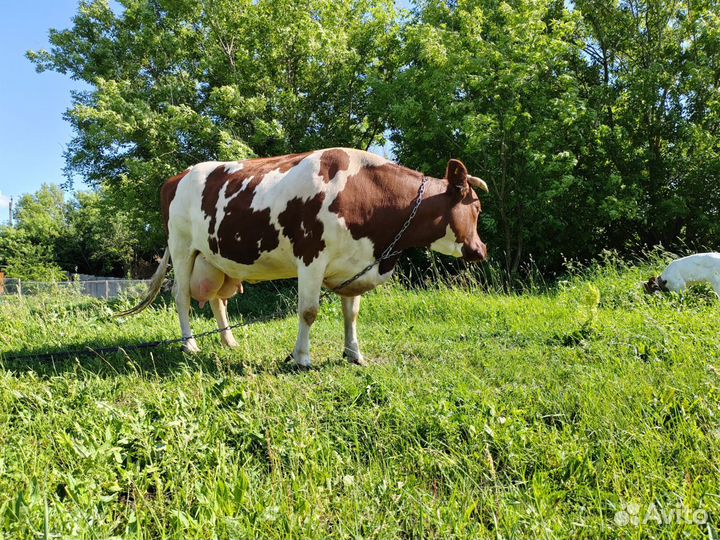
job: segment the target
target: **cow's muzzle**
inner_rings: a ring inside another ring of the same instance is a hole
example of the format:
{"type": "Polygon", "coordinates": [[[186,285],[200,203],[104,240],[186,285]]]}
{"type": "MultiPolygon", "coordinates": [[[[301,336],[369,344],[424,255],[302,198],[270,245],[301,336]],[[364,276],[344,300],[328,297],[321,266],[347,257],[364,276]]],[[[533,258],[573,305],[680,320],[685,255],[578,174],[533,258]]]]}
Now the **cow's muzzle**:
{"type": "Polygon", "coordinates": [[[487,260],[487,247],[481,240],[477,239],[469,244],[464,244],[462,248],[462,258],[468,261],[475,262],[481,262],[487,260]]]}

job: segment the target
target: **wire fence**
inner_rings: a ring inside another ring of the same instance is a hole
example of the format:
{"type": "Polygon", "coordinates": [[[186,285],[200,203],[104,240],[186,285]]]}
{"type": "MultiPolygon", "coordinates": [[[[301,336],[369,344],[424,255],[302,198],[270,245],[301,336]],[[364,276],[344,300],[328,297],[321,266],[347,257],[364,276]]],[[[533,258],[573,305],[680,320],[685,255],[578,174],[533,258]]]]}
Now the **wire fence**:
{"type": "Polygon", "coordinates": [[[98,298],[111,299],[123,294],[128,295],[143,295],[150,280],[116,279],[102,279],[46,282],[4,278],[0,283],[0,295],[34,295],[59,291],[66,291],[98,298]]]}

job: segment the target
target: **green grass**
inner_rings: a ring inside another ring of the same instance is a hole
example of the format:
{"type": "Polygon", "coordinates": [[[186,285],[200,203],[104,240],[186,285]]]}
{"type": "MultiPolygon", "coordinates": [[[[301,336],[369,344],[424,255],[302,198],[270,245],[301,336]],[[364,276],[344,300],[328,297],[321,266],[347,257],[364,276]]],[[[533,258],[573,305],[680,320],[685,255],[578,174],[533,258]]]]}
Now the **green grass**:
{"type": "MultiPolygon", "coordinates": [[[[295,342],[297,323],[290,307],[285,316],[238,330],[239,351],[222,350],[216,337],[202,340],[203,354],[189,358],[175,348],[50,362],[10,360],[6,356],[89,345],[97,347],[177,337],[179,329],[172,305],[160,303],[137,317],[118,324],[106,303],[63,294],[0,300],[0,419],[0,537],[40,536],[171,538],[223,537],[536,538],[717,538],[720,515],[720,306],[705,288],[681,297],[645,297],[638,287],[652,269],[610,263],[593,267],[546,290],[536,288],[520,295],[482,292],[478,286],[407,291],[396,285],[383,288],[364,298],[358,332],[370,367],[351,366],[342,361],[342,315],[337,299],[323,305],[312,335],[314,370],[297,372],[284,361],[295,342]],[[629,505],[641,522],[618,525],[614,516],[629,505]],[[705,511],[707,523],[692,523],[695,510],[705,511]]],[[[288,295],[271,295],[251,286],[234,307],[233,321],[241,311],[256,315],[290,304],[288,295]]],[[[193,323],[196,333],[214,327],[209,311],[197,312],[193,323]]]]}

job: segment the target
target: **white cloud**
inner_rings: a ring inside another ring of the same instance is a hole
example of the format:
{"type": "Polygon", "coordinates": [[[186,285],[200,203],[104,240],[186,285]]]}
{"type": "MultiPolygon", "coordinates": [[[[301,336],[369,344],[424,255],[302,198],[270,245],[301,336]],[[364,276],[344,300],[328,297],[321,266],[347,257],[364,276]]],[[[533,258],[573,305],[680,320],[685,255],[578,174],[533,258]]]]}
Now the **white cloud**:
{"type": "Polygon", "coordinates": [[[1,193],[3,192],[0,192],[0,209],[6,209],[9,207],[9,203],[10,199],[6,196],[1,193]]]}

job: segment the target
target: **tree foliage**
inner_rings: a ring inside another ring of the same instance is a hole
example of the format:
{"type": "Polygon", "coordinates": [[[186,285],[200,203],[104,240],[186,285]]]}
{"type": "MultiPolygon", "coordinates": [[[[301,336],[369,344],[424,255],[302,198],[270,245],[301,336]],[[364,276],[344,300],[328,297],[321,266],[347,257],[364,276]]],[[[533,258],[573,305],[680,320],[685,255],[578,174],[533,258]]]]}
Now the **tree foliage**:
{"type": "Polygon", "coordinates": [[[8,277],[44,281],[53,281],[63,279],[65,274],[57,263],[57,255],[55,248],[65,229],[65,211],[64,194],[58,186],[45,184],[34,194],[26,194],[21,197],[14,212],[14,218],[17,223],[17,228],[4,227],[0,228],[0,266],[5,267],[8,277]]]}
{"type": "Polygon", "coordinates": [[[717,245],[720,229],[718,221],[720,149],[718,135],[720,124],[720,30],[717,1],[653,1],[623,0],[617,4],[605,1],[589,2],[578,0],[578,7],[583,13],[588,35],[585,46],[593,78],[583,80],[591,86],[588,96],[608,133],[608,155],[617,174],[638,193],[636,223],[640,239],[647,243],[671,243],[680,235],[689,241],[717,245]]]}
{"type": "Polygon", "coordinates": [[[82,2],[71,29],[50,32],[51,50],[28,53],[39,70],[53,69],[89,83],[93,90],[74,95],[74,105],[66,115],[77,133],[67,152],[68,172],[79,175],[93,186],[103,186],[116,205],[131,211],[136,218],[135,231],[145,230],[144,245],[154,250],[161,243],[162,233],[157,206],[146,203],[157,200],[159,187],[164,180],[198,161],[240,159],[254,155],[273,155],[325,146],[368,147],[384,130],[382,109],[373,98],[372,83],[393,72],[396,43],[394,3],[390,0],[205,0],[201,2],[168,0],[121,0],[121,9],[112,9],[106,0],[82,2]]]}
{"type": "Polygon", "coordinates": [[[78,192],[74,200],[66,202],[64,193],[59,186],[45,184],[35,193],[21,196],[14,214],[16,228],[0,227],[0,266],[6,268],[9,277],[44,281],[53,281],[65,279],[69,273],[78,272],[99,275],[124,275],[138,268],[138,241],[132,226],[133,222],[127,213],[112,206],[110,199],[101,191],[88,193],[78,192]]]}
{"type": "Polygon", "coordinates": [[[80,192],[67,208],[67,232],[63,243],[58,246],[58,259],[64,267],[70,270],[77,268],[80,272],[103,276],[108,275],[125,275],[138,271],[138,256],[140,241],[133,228],[134,220],[124,210],[113,207],[110,200],[101,192],[80,192]]]}
{"type": "Polygon", "coordinates": [[[487,179],[492,187],[482,228],[504,255],[507,270],[516,271],[527,252],[545,250],[567,226],[566,217],[558,206],[574,203],[565,199],[570,192],[577,195],[574,171],[577,161],[577,142],[589,129],[588,111],[570,72],[578,51],[572,39],[577,31],[578,17],[562,8],[562,2],[522,0],[512,4],[491,2],[460,2],[453,8],[442,2],[428,2],[418,13],[418,21],[406,29],[405,68],[393,83],[401,97],[391,108],[393,139],[400,159],[422,169],[442,174],[448,156],[460,157],[472,171],[487,179]]]}
{"type": "Polygon", "coordinates": [[[36,281],[58,281],[64,279],[65,275],[62,269],[55,261],[55,255],[49,243],[37,243],[30,240],[25,232],[5,226],[0,228],[0,266],[5,272],[9,278],[17,278],[36,281]]]}
{"type": "Polygon", "coordinates": [[[391,107],[392,138],[401,159],[416,167],[439,172],[448,155],[459,157],[490,182],[492,190],[483,227],[503,255],[507,271],[513,274],[530,255],[544,268],[557,268],[563,256],[588,259],[608,247],[618,248],[662,242],[669,245],[681,238],[690,243],[710,245],[718,244],[718,157],[718,47],[717,2],[633,1],[578,2],[573,6],[558,0],[496,2],[492,0],[468,0],[451,3],[430,0],[419,5],[415,21],[404,29],[403,69],[392,83],[399,98],[391,107]]]}

